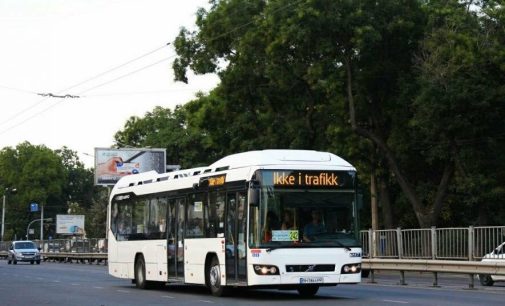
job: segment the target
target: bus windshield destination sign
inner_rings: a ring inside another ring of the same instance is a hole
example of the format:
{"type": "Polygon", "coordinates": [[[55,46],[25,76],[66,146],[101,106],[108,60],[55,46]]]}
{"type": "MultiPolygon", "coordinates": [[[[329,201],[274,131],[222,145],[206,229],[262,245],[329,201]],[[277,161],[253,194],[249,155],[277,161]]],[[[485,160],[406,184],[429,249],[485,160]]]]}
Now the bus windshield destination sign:
{"type": "Polygon", "coordinates": [[[352,179],[349,173],[341,171],[337,172],[331,171],[265,171],[263,178],[264,179],[264,183],[273,185],[274,187],[283,188],[335,188],[352,187],[352,179]]]}

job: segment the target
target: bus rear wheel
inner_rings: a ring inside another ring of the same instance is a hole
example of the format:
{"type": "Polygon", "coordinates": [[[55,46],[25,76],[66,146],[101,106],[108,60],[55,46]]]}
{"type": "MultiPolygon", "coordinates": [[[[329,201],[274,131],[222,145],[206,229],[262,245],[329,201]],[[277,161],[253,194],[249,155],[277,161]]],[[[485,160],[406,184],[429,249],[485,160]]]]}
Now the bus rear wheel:
{"type": "Polygon", "coordinates": [[[212,295],[218,297],[226,295],[226,289],[221,283],[221,273],[220,268],[219,261],[217,257],[213,257],[208,268],[207,269],[207,278],[208,286],[210,290],[212,295]]]}
{"type": "Polygon", "coordinates": [[[493,286],[494,282],[490,275],[479,275],[479,279],[482,286],[493,286]]]}
{"type": "Polygon", "coordinates": [[[309,285],[307,286],[301,286],[297,288],[298,292],[299,292],[300,296],[305,297],[311,297],[315,295],[318,291],[319,290],[319,286],[309,285]]]}

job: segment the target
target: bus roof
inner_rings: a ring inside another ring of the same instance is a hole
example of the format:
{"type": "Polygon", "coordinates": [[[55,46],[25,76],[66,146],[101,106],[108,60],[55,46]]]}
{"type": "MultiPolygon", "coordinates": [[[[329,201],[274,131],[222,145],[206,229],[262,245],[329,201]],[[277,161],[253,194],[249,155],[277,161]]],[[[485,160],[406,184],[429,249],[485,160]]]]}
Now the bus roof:
{"type": "Polygon", "coordinates": [[[125,176],[118,181],[115,188],[121,188],[154,182],[194,177],[202,175],[211,175],[214,173],[228,170],[250,168],[267,168],[271,167],[284,168],[292,168],[305,169],[314,167],[317,168],[340,168],[343,170],[355,171],[355,168],[349,163],[343,159],[331,153],[309,150],[260,150],[240,153],[227,156],[219,160],[207,167],[202,167],[179,170],[167,173],[158,174],[155,170],[138,174],[125,176]]]}
{"type": "Polygon", "coordinates": [[[259,151],[252,151],[235,154],[227,156],[219,160],[210,166],[210,168],[218,168],[229,167],[230,169],[253,166],[282,165],[306,163],[313,164],[320,164],[353,168],[351,167],[353,166],[343,159],[331,153],[308,150],[263,150],[259,151]]]}

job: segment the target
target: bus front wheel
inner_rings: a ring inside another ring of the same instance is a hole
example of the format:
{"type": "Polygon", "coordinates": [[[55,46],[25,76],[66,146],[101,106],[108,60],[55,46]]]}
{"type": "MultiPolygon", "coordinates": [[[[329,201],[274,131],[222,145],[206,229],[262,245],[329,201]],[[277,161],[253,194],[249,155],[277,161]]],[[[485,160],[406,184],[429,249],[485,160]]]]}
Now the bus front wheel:
{"type": "Polygon", "coordinates": [[[207,269],[207,274],[208,286],[210,290],[212,295],[219,297],[220,296],[224,296],[226,292],[226,288],[221,284],[221,273],[220,269],[219,260],[215,257],[213,257],[208,268],[207,269]]]}
{"type": "Polygon", "coordinates": [[[307,285],[309,286],[301,286],[297,289],[299,293],[302,297],[311,297],[315,295],[318,291],[319,290],[319,286],[307,285]]]}
{"type": "Polygon", "coordinates": [[[135,266],[135,284],[137,288],[142,289],[147,289],[148,287],[148,282],[146,281],[145,262],[142,256],[140,256],[136,259],[135,266]]]}

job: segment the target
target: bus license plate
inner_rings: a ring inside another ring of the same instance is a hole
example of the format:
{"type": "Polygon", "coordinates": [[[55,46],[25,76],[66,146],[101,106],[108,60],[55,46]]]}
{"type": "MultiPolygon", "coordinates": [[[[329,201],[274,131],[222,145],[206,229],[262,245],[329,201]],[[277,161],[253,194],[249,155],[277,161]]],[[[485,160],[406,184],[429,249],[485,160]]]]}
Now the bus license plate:
{"type": "Polygon", "coordinates": [[[310,277],[308,278],[300,278],[300,284],[306,284],[319,283],[323,283],[323,277],[310,277]]]}

